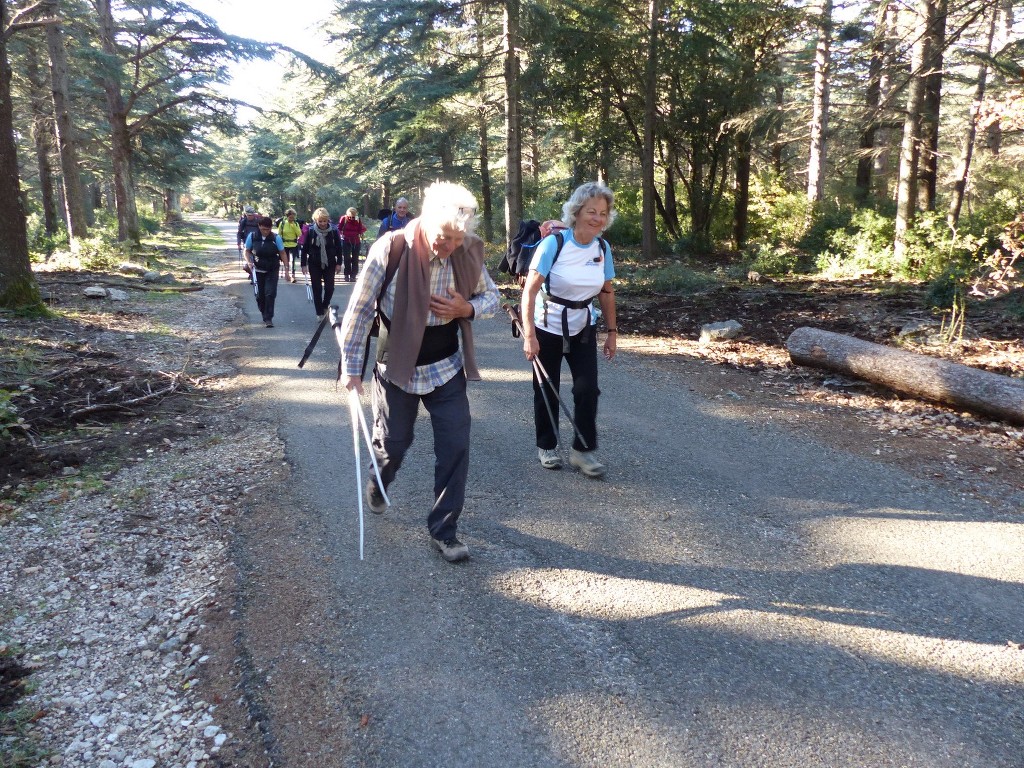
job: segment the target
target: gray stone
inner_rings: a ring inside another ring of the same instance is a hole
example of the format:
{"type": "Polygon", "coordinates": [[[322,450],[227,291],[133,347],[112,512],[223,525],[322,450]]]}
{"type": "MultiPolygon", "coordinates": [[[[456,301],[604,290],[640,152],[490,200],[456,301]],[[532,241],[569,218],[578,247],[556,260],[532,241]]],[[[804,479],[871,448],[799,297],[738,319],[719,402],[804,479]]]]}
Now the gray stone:
{"type": "Polygon", "coordinates": [[[732,339],[737,337],[744,328],[738,321],[732,320],[723,322],[706,324],[701,327],[700,339],[700,343],[704,343],[722,341],[732,339]]]}
{"type": "Polygon", "coordinates": [[[118,289],[111,288],[107,290],[108,298],[113,301],[127,301],[130,295],[125,291],[118,289]]]}
{"type": "Polygon", "coordinates": [[[97,298],[102,299],[107,297],[107,289],[100,286],[88,286],[83,291],[83,295],[89,298],[97,298]]]}

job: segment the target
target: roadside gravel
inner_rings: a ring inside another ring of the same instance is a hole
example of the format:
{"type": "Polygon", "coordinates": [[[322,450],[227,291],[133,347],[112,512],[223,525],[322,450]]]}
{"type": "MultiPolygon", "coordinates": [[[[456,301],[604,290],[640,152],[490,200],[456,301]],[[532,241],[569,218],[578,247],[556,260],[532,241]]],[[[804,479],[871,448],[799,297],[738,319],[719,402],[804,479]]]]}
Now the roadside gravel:
{"type": "Polygon", "coordinates": [[[152,418],[191,423],[192,429],[170,431],[159,447],[141,449],[122,463],[99,474],[92,468],[65,468],[63,477],[15,508],[0,525],[0,651],[30,670],[25,695],[15,705],[29,722],[17,732],[0,734],[0,764],[43,765],[149,768],[160,766],[238,765],[237,755],[247,751],[224,711],[241,702],[226,702],[198,689],[211,654],[206,639],[208,622],[233,611],[229,545],[232,523],[259,491],[263,473],[253,473],[251,468],[280,462],[284,455],[276,436],[248,423],[218,345],[222,333],[237,321],[238,307],[216,287],[163,302],[131,301],[118,309],[147,315],[174,330],[168,352],[191,360],[191,374],[202,383],[185,408],[152,418]]]}

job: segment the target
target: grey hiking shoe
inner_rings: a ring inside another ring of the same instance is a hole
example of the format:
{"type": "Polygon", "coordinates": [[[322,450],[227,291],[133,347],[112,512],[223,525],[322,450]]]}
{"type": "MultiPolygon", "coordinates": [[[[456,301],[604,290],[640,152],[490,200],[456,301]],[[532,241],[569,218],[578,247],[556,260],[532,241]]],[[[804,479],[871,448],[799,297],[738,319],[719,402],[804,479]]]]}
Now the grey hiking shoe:
{"type": "Polygon", "coordinates": [[[570,453],[569,463],[587,476],[593,478],[599,478],[603,477],[606,471],[606,467],[598,461],[594,452],[582,452],[572,449],[570,453]]]}
{"type": "Polygon", "coordinates": [[[383,514],[388,506],[387,502],[379,489],[375,480],[371,479],[367,482],[366,491],[366,501],[370,511],[376,514],[383,514]]]}
{"type": "Polygon", "coordinates": [[[432,544],[441,554],[444,559],[449,562],[457,562],[463,560],[468,559],[470,555],[468,547],[454,536],[444,540],[431,538],[432,544]]]}
{"type": "Polygon", "coordinates": [[[562,459],[555,449],[542,449],[541,447],[538,451],[538,457],[542,466],[547,469],[560,469],[563,465],[562,459]]]}

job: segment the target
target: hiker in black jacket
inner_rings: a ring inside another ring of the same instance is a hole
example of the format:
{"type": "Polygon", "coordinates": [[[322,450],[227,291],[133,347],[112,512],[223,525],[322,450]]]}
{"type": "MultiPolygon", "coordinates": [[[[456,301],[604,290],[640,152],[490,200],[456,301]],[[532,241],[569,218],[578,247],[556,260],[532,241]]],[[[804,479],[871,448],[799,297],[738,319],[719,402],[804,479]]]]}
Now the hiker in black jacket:
{"type": "Polygon", "coordinates": [[[302,272],[310,277],[315,312],[319,318],[327,311],[334,291],[336,274],[340,273],[342,248],[339,233],[331,225],[328,211],[324,208],[318,208],[313,214],[313,221],[306,233],[300,255],[300,261],[302,272]]]}
{"type": "Polygon", "coordinates": [[[237,242],[239,253],[243,250],[246,241],[250,235],[258,234],[259,230],[259,217],[255,209],[251,206],[244,207],[244,214],[239,222],[237,234],[237,242]]]}

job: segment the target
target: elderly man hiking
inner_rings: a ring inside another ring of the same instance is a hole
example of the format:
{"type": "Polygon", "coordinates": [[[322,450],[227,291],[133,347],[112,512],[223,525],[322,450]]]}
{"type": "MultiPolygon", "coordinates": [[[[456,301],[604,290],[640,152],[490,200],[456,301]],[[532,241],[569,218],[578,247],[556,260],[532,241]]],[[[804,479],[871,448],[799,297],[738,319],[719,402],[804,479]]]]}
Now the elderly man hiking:
{"type": "MultiPolygon", "coordinates": [[[[341,327],[343,342],[342,366],[347,388],[362,393],[362,377],[368,337],[379,298],[380,326],[372,383],[374,421],[372,442],[385,492],[395,477],[412,442],[417,412],[421,401],[431,418],[435,451],[434,503],[426,519],[432,544],[449,563],[469,558],[469,548],[456,537],[458,520],[463,508],[469,463],[470,415],[466,381],[480,379],[475,361],[472,321],[493,315],[499,304],[499,294],[484,265],[483,242],[474,235],[476,200],[466,187],[439,181],[426,190],[420,218],[374,242],[355,288],[341,327]]],[[[387,505],[374,477],[366,486],[367,504],[374,513],[383,513],[387,505]]]]}

